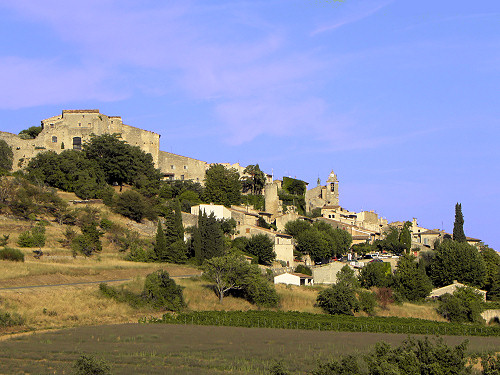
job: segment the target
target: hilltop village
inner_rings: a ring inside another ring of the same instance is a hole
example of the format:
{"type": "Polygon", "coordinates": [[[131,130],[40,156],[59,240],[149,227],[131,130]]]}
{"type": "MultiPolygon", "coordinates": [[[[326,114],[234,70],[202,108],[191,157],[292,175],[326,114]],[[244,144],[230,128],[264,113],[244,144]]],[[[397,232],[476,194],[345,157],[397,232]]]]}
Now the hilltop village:
{"type": "MultiPolygon", "coordinates": [[[[237,224],[237,232],[247,235],[263,233],[273,238],[277,258],[291,267],[295,265],[291,237],[283,233],[287,222],[299,219],[311,221],[320,220],[334,227],[346,230],[352,237],[352,244],[371,242],[382,238],[390,223],[373,211],[352,212],[340,205],[339,196],[339,181],[336,174],[332,171],[323,186],[319,185],[305,191],[305,213],[316,213],[313,218],[300,215],[294,205],[285,207],[279,197],[279,192],[282,188],[283,180],[275,179],[269,174],[265,174],[266,183],[262,192],[265,199],[265,210],[256,210],[248,206],[234,206],[229,208],[203,205],[198,207],[192,207],[192,215],[196,215],[200,208],[214,214],[220,219],[233,218],[237,224]],[[276,230],[265,229],[257,225],[258,217],[263,217],[268,224],[275,223],[276,230]]],[[[0,139],[5,140],[13,149],[13,170],[20,170],[26,167],[33,158],[41,152],[52,151],[59,153],[67,149],[81,150],[84,143],[90,139],[92,135],[118,134],[121,139],[151,155],[155,166],[160,170],[163,179],[198,182],[203,185],[206,171],[213,163],[171,153],[160,150],[160,134],[124,124],[121,116],[108,116],[101,113],[96,109],[90,110],[63,110],[60,115],[41,120],[41,130],[35,138],[27,139],[12,133],[0,132],[0,139]]],[[[433,249],[435,241],[441,241],[448,234],[442,230],[425,228],[419,225],[414,217],[410,225],[412,249],[433,249]]],[[[229,168],[234,168],[242,178],[245,174],[245,166],[227,163],[217,163],[229,168]]],[[[403,228],[404,221],[391,223],[391,227],[403,228]]],[[[480,239],[466,238],[469,243],[478,244],[480,239]]],[[[193,223],[193,218],[186,217],[184,222],[193,223]]],[[[306,260],[310,265],[312,260],[306,260]]]]}
{"type": "Polygon", "coordinates": [[[495,322],[500,315],[496,302],[500,297],[500,255],[481,241],[465,236],[460,204],[456,204],[453,234],[420,226],[416,219],[391,223],[373,211],[353,212],[341,205],[339,179],[333,170],[326,178],[326,183],[310,188],[305,181],[285,176],[278,180],[258,166],[204,161],[160,151],[160,135],[124,124],[120,117],[101,114],[98,110],[63,110],[61,115],[42,120],[40,126],[23,130],[17,135],[0,131],[0,276],[0,286],[40,282],[53,284],[127,280],[117,287],[105,284],[88,286],[75,303],[86,305],[76,311],[56,295],[46,294],[59,308],[50,311],[42,298],[35,301],[12,294],[0,311],[0,324],[19,327],[26,323],[44,327],[50,322],[59,325],[80,325],[82,321],[95,322],[93,306],[110,298],[110,320],[128,321],[131,316],[168,310],[179,311],[276,309],[280,312],[298,311],[305,313],[366,316],[371,315],[420,318],[423,313],[428,319],[462,322],[495,322]],[[14,262],[25,262],[26,269],[7,265],[14,262]],[[120,313],[123,303],[133,309],[127,314],[120,313]],[[172,275],[184,276],[186,280],[171,280],[172,275]],[[407,303],[402,312],[400,303],[407,303]],[[423,307],[414,305],[426,301],[423,307]]]}

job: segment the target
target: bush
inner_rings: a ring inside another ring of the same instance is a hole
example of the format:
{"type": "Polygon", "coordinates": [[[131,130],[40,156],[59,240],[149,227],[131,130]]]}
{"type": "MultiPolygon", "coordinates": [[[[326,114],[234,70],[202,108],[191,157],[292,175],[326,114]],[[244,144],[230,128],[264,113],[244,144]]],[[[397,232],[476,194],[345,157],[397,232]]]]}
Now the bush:
{"type": "Polygon", "coordinates": [[[13,261],[24,262],[24,254],[18,249],[7,247],[3,248],[5,249],[0,249],[0,260],[6,260],[13,261]]]}
{"type": "Polygon", "coordinates": [[[447,293],[440,298],[440,303],[437,311],[448,320],[452,322],[482,322],[481,313],[483,309],[483,300],[481,294],[475,291],[474,288],[466,287],[458,287],[452,295],[447,293]]]}
{"type": "Polygon", "coordinates": [[[187,306],[183,299],[182,287],[178,286],[169,276],[168,272],[163,270],[160,270],[148,275],[145,282],[143,294],[144,298],[154,307],[163,310],[178,311],[187,306]]]}
{"type": "Polygon", "coordinates": [[[246,298],[248,301],[262,307],[277,307],[280,301],[275,289],[273,285],[267,281],[265,277],[261,276],[261,277],[252,279],[252,282],[247,284],[244,289],[246,298]]]}
{"type": "Polygon", "coordinates": [[[307,275],[312,276],[312,272],[311,268],[308,267],[302,264],[300,264],[295,268],[295,272],[297,273],[301,273],[307,275]]]}
{"type": "Polygon", "coordinates": [[[152,220],[156,218],[156,215],[151,205],[143,195],[136,191],[132,190],[128,190],[119,195],[116,199],[115,207],[115,211],[120,214],[128,218],[137,222],[141,222],[143,218],[147,218],[152,220]]]}
{"type": "Polygon", "coordinates": [[[323,309],[326,312],[333,315],[339,314],[348,315],[353,315],[353,311],[358,310],[358,302],[354,290],[343,282],[338,284],[335,284],[319,293],[317,299],[317,305],[323,309]]]}
{"type": "Polygon", "coordinates": [[[288,375],[290,374],[285,368],[282,362],[276,362],[270,367],[269,371],[269,375],[288,375]]]}
{"type": "Polygon", "coordinates": [[[374,309],[376,305],[376,298],[374,293],[367,291],[361,291],[358,293],[359,307],[360,309],[370,315],[374,314],[374,309]]]}
{"type": "Polygon", "coordinates": [[[44,224],[40,222],[30,230],[21,233],[18,239],[17,244],[22,247],[44,247],[46,239],[45,232],[45,228],[44,224]]]}
{"type": "Polygon", "coordinates": [[[391,268],[390,263],[386,262],[368,262],[360,271],[359,276],[359,280],[363,288],[378,287],[389,287],[392,283],[392,279],[391,268]]]}
{"type": "Polygon", "coordinates": [[[73,366],[74,370],[74,375],[111,375],[111,369],[108,363],[102,359],[99,359],[92,355],[86,355],[84,354],[79,357],[73,366]]]}
{"type": "Polygon", "coordinates": [[[22,317],[18,314],[14,313],[10,313],[2,311],[0,311],[0,327],[10,327],[14,326],[23,325],[25,321],[23,317],[22,317]]]}

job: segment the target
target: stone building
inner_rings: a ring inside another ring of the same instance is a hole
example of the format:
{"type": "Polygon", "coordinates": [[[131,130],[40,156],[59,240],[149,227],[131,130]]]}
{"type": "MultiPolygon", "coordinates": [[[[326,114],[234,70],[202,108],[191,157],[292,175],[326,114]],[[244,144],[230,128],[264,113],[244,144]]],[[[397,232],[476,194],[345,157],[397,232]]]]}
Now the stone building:
{"type": "Polygon", "coordinates": [[[306,205],[306,211],[309,212],[316,208],[320,208],[326,205],[337,206],[339,205],[339,182],[336,175],[332,170],[328,178],[325,186],[318,186],[307,191],[305,195],[306,205]]]}

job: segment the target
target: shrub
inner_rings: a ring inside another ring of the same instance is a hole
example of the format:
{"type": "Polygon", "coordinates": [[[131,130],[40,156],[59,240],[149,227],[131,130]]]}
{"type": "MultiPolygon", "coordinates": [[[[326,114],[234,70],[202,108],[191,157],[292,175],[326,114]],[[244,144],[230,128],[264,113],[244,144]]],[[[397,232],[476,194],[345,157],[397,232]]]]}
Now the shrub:
{"type": "Polygon", "coordinates": [[[300,273],[307,275],[312,276],[312,272],[311,268],[308,267],[302,264],[300,264],[295,268],[295,272],[300,273]]]}
{"type": "Polygon", "coordinates": [[[374,314],[374,309],[376,305],[376,298],[374,293],[373,292],[365,291],[360,291],[358,294],[359,306],[360,310],[361,310],[371,315],[374,314]]]}
{"type": "Polygon", "coordinates": [[[30,230],[21,233],[18,239],[17,244],[22,247],[44,247],[46,239],[45,232],[45,228],[44,223],[40,222],[30,230]]]}
{"type": "Polygon", "coordinates": [[[452,322],[482,322],[481,313],[483,309],[483,300],[481,295],[472,288],[468,287],[458,287],[452,295],[447,293],[440,298],[440,303],[437,311],[447,319],[452,322]]]}
{"type": "Polygon", "coordinates": [[[163,270],[159,270],[147,276],[144,287],[143,295],[146,299],[153,307],[164,310],[178,311],[187,306],[183,299],[182,287],[178,286],[169,276],[168,272],[163,270]]]}
{"type": "Polygon", "coordinates": [[[358,302],[354,290],[343,282],[338,284],[335,284],[319,293],[317,299],[317,305],[328,313],[333,315],[338,314],[349,315],[353,315],[353,311],[358,310],[358,302]]]}
{"type": "Polygon", "coordinates": [[[382,288],[378,288],[376,292],[376,298],[379,303],[380,307],[385,310],[386,308],[387,310],[387,305],[393,303],[394,301],[393,293],[391,288],[383,287],[382,288]]]}
{"type": "Polygon", "coordinates": [[[110,286],[109,287],[106,283],[102,283],[99,285],[99,289],[102,294],[107,297],[115,300],[119,302],[125,302],[135,308],[141,307],[146,305],[146,302],[144,298],[132,292],[125,290],[122,288],[117,288],[110,286]]]}
{"type": "Polygon", "coordinates": [[[128,190],[119,195],[116,200],[115,207],[115,211],[120,214],[124,216],[137,222],[141,222],[144,217],[147,216],[148,212],[150,211],[146,202],[146,198],[136,191],[132,190],[128,190]]]}
{"type": "Polygon", "coordinates": [[[279,298],[273,285],[267,281],[265,277],[259,274],[259,277],[254,278],[251,282],[246,285],[244,290],[245,292],[246,299],[250,302],[263,307],[277,307],[279,303],[279,298]]]}
{"type": "Polygon", "coordinates": [[[16,326],[24,324],[25,321],[23,317],[22,317],[18,314],[5,312],[0,310],[0,327],[9,327],[16,326]]]}
{"type": "Polygon", "coordinates": [[[270,367],[269,371],[269,375],[288,375],[290,374],[285,368],[282,362],[276,362],[270,367]]]}
{"type": "Polygon", "coordinates": [[[0,249],[0,260],[6,260],[13,261],[24,262],[24,254],[18,249],[7,247],[3,248],[5,249],[0,249]]]}
{"type": "Polygon", "coordinates": [[[361,270],[359,274],[359,280],[363,288],[378,287],[386,287],[390,286],[392,282],[392,278],[391,269],[390,263],[386,262],[370,262],[365,265],[361,270]]]}
{"type": "Polygon", "coordinates": [[[99,359],[92,355],[87,355],[83,354],[78,358],[73,367],[74,369],[74,375],[111,375],[111,369],[108,363],[102,359],[99,359]]]}
{"type": "Polygon", "coordinates": [[[3,238],[0,239],[0,246],[7,246],[10,235],[3,235],[3,238]]]}

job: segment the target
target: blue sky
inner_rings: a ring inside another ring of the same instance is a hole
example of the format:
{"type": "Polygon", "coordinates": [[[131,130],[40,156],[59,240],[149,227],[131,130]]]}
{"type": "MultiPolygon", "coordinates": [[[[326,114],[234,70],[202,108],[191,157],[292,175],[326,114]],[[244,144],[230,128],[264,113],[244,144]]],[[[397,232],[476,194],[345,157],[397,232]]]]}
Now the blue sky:
{"type": "Polygon", "coordinates": [[[120,115],[127,124],[161,133],[161,149],[211,162],[239,162],[244,165],[257,163],[280,179],[283,175],[304,179],[314,186],[319,175],[323,183],[333,168],[340,181],[341,205],[351,210],[374,210],[391,221],[417,219],[422,227],[452,229],[455,202],[462,202],[466,233],[500,250],[497,216],[500,211],[500,155],[498,143],[500,139],[500,4],[497,0],[469,1],[375,1],[294,0],[210,1],[16,0],[0,0],[0,82],[0,129],[16,133],[66,109],[96,108],[106,115],[120,115]]]}

